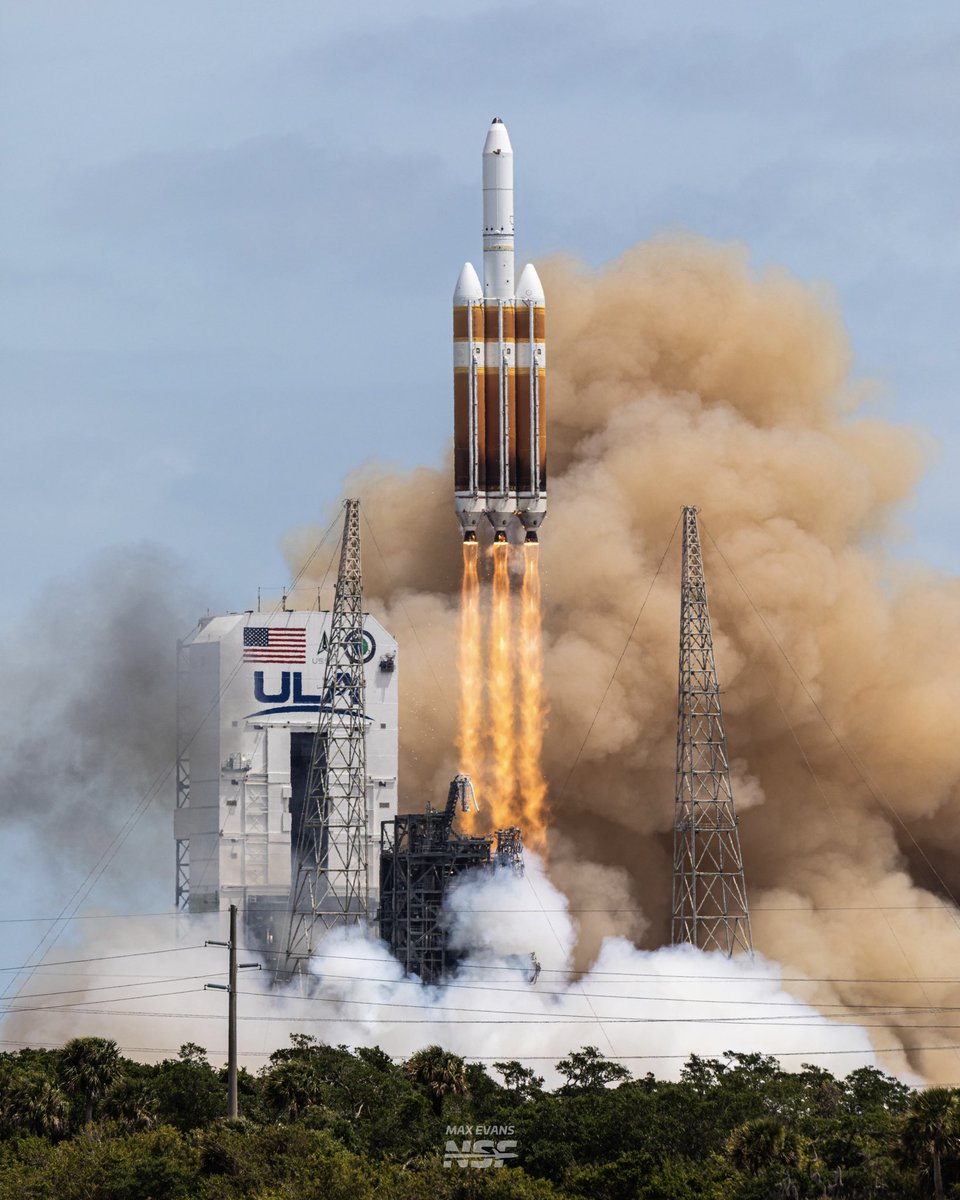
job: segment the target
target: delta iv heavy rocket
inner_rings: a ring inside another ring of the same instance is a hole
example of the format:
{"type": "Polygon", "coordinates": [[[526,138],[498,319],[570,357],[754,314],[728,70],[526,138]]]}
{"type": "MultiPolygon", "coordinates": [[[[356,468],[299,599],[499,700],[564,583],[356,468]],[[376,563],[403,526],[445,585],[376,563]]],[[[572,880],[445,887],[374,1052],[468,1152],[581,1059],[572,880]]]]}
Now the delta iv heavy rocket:
{"type": "Polygon", "coordinates": [[[465,541],[476,541],[478,525],[485,516],[493,527],[495,541],[506,541],[506,526],[515,514],[522,521],[527,541],[537,542],[537,531],[546,513],[546,465],[545,314],[543,289],[534,266],[528,264],[515,282],[514,251],[513,152],[505,124],[497,117],[490,126],[483,149],[483,286],[470,262],[463,265],[454,294],[454,445],[455,505],[465,541]]]}

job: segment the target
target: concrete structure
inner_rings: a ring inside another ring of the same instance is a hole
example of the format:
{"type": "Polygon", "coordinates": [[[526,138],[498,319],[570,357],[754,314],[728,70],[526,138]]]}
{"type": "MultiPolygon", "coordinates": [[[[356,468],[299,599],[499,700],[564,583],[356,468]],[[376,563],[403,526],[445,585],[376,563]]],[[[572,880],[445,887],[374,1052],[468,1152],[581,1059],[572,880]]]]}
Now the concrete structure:
{"type": "MultiPolygon", "coordinates": [[[[233,613],[204,619],[179,648],[178,765],[175,834],[177,846],[177,906],[195,912],[222,910],[237,902],[248,932],[267,949],[278,950],[285,933],[290,906],[292,837],[298,829],[320,709],[331,620],[330,612],[233,613]]],[[[397,642],[369,615],[364,619],[368,882],[373,905],[379,894],[380,823],[395,818],[397,807],[398,721],[397,642]]]]}

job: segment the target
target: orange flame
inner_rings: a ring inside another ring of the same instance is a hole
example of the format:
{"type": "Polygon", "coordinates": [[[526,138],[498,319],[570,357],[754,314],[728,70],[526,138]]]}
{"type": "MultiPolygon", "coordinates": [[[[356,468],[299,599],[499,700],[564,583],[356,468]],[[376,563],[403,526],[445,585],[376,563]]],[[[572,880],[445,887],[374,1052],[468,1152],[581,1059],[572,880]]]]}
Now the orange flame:
{"type": "MultiPolygon", "coordinates": [[[[463,571],[461,591],[460,630],[458,661],[460,688],[460,712],[458,746],[460,771],[471,776],[478,803],[483,791],[482,768],[483,725],[482,720],[483,691],[482,650],[480,627],[480,601],[478,567],[478,544],[473,542],[463,544],[463,571]]],[[[460,817],[466,828],[471,829],[475,823],[475,812],[460,817]]]]}
{"type": "Polygon", "coordinates": [[[484,823],[495,829],[515,824],[516,752],[511,604],[508,559],[510,548],[506,543],[496,543],[493,548],[494,568],[491,607],[489,654],[489,725],[492,747],[489,782],[484,791],[487,801],[484,810],[484,823]]]}
{"type": "Polygon", "coordinates": [[[508,566],[511,546],[496,542],[492,548],[494,567],[490,600],[488,650],[485,687],[478,553],[477,543],[464,543],[458,661],[460,684],[460,724],[458,742],[460,770],[471,776],[481,813],[461,816],[461,827],[468,832],[491,831],[519,824],[526,844],[544,853],[548,820],[547,787],[542,765],[543,736],[547,713],[544,685],[538,545],[530,543],[524,545],[524,573],[518,620],[515,624],[508,566]]]}
{"type": "Polygon", "coordinates": [[[542,767],[543,736],[547,713],[544,687],[541,624],[541,595],[537,543],[526,543],[524,547],[525,567],[522,591],[519,650],[520,697],[518,763],[521,813],[518,823],[522,828],[525,844],[542,853],[545,847],[547,826],[547,786],[542,767]]]}

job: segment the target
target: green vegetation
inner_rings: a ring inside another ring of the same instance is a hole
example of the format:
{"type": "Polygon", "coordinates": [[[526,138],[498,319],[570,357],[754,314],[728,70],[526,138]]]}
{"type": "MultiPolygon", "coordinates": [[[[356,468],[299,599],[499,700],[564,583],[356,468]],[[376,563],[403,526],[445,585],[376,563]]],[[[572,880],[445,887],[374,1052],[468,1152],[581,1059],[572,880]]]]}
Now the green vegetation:
{"type": "Polygon", "coordinates": [[[497,1062],[490,1071],[431,1045],[398,1064],[377,1048],[348,1051],[298,1034],[255,1075],[240,1072],[241,1119],[227,1121],[225,1073],[210,1066],[202,1048],[187,1043],[177,1057],[152,1066],[127,1060],[106,1038],[76,1038],[59,1051],[29,1050],[0,1055],[0,1200],[374,1200],[473,1200],[790,1200],[840,1196],[856,1200],[911,1200],[960,1196],[960,1093],[940,1088],[917,1093],[878,1071],[863,1068],[840,1080],[812,1065],[790,1074],[766,1056],[728,1054],[721,1061],[691,1057],[677,1082],[633,1078],[591,1046],[570,1054],[557,1065],[565,1083],[554,1092],[543,1091],[543,1079],[518,1062],[497,1062]],[[505,1166],[443,1165],[446,1152],[504,1156],[505,1166]]]}

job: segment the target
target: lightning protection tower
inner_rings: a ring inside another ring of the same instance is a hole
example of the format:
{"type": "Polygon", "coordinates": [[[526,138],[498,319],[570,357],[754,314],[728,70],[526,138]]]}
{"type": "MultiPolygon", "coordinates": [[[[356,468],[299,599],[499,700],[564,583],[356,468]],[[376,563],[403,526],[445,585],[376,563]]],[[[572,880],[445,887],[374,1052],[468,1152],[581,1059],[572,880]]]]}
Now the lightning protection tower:
{"type": "Polygon", "coordinates": [[[730,777],[697,519],[697,508],[683,508],[683,531],[676,790],[674,842],[672,944],[688,943],[705,950],[719,950],[730,956],[738,949],[752,955],[752,939],[738,829],[730,777]]]}
{"type": "Polygon", "coordinates": [[[336,925],[362,923],[369,918],[365,741],[365,696],[359,499],[345,500],[345,516],[318,726],[314,740],[299,828],[295,830],[290,919],[283,970],[288,976],[304,969],[324,932],[336,925]]]}

